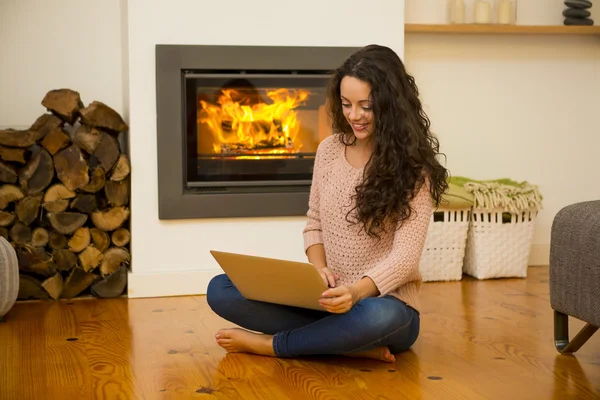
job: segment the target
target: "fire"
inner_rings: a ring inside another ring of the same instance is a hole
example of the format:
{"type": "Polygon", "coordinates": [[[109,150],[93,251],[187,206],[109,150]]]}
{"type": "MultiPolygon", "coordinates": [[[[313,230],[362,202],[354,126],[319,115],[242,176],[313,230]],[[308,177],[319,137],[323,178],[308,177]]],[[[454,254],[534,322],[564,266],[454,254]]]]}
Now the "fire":
{"type": "Polygon", "coordinates": [[[216,105],[200,100],[200,107],[198,117],[198,122],[207,124],[213,136],[213,149],[216,154],[232,153],[243,154],[285,154],[298,152],[302,146],[298,137],[300,126],[295,108],[302,104],[310,96],[310,91],[300,90],[276,89],[267,91],[266,95],[273,102],[269,103],[255,101],[258,96],[250,97],[235,89],[222,89],[216,105]]]}

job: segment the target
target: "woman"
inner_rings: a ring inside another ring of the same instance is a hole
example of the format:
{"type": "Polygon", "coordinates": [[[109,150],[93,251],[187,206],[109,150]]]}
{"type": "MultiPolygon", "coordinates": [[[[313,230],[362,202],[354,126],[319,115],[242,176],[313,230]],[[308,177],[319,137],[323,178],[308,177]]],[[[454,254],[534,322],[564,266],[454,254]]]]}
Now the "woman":
{"type": "Polygon", "coordinates": [[[436,160],[439,144],[429,131],[430,123],[422,109],[413,77],[408,75],[399,57],[387,47],[370,45],[353,54],[334,74],[328,92],[328,104],[335,134],[322,141],[317,150],[306,225],[303,234],[307,259],[317,268],[328,287],[320,301],[324,312],[251,301],[243,298],[226,275],[216,276],[209,285],[207,299],[210,306],[220,316],[255,333],[242,329],[223,329],[216,333],[217,343],[230,352],[242,352],[281,357],[334,354],[373,358],[390,362],[395,361],[394,354],[409,349],[417,339],[420,327],[418,292],[421,282],[418,266],[434,203],[438,204],[446,186],[447,170],[436,160]]]}

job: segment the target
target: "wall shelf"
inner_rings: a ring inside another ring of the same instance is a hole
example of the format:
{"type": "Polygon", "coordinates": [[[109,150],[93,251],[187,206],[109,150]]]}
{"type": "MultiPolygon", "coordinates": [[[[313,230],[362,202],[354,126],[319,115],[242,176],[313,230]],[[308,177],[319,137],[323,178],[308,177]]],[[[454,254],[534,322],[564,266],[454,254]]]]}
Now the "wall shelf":
{"type": "Polygon", "coordinates": [[[441,34],[530,34],[553,35],[593,35],[600,36],[600,26],[564,26],[560,25],[554,26],[507,25],[487,24],[405,24],[405,34],[416,33],[441,34]]]}

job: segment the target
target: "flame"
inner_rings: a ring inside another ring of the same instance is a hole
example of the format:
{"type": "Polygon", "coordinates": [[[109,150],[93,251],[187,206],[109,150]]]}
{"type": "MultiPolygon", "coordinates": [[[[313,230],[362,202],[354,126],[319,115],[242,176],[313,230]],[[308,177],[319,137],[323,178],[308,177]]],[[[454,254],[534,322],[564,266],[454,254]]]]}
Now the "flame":
{"type": "Polygon", "coordinates": [[[298,152],[302,146],[297,136],[300,130],[300,126],[295,108],[302,104],[310,96],[310,91],[281,89],[267,90],[266,95],[273,103],[258,102],[252,103],[252,98],[234,89],[222,89],[216,105],[203,100],[199,101],[201,107],[198,116],[198,122],[207,124],[213,136],[213,151],[218,154],[228,153],[257,154],[286,154],[298,152]]]}

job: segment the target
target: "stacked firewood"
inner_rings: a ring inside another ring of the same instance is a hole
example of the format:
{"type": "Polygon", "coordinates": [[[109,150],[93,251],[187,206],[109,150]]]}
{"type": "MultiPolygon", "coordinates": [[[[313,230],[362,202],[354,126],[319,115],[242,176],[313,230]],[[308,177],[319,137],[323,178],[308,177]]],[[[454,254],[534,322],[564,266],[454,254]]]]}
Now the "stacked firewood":
{"type": "Polygon", "coordinates": [[[113,297],[121,295],[125,289],[130,255],[129,247],[130,237],[129,225],[130,171],[129,159],[119,140],[129,129],[118,112],[96,100],[85,108],[78,92],[68,89],[49,91],[40,103],[49,111],[42,115],[26,130],[0,129],[0,232],[14,247],[18,257],[20,272],[19,299],[51,299],[70,298],[89,294],[100,297],[113,297]]]}

